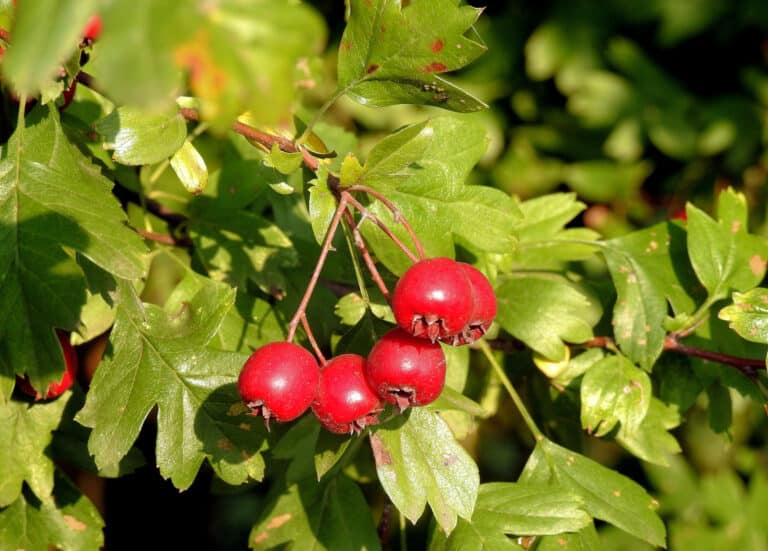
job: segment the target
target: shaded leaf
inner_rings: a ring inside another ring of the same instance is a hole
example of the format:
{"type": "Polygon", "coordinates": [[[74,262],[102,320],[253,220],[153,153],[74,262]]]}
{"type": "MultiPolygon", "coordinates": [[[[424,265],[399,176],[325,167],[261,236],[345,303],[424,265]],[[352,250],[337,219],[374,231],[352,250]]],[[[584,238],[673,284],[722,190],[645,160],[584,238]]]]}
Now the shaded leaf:
{"type": "Polygon", "coordinates": [[[7,508],[0,512],[0,541],[4,549],[44,549],[55,548],[69,551],[98,550],[103,546],[104,540],[102,531],[104,523],[96,507],[67,480],[59,474],[56,481],[54,500],[42,502],[26,492],[7,508]]]}
{"type": "Polygon", "coordinates": [[[120,286],[121,300],[110,339],[111,353],[105,357],[93,380],[84,408],[77,415],[78,422],[93,428],[89,441],[89,448],[99,469],[117,465],[133,444],[150,410],[158,405],[157,464],[163,477],[170,478],[176,487],[184,489],[192,483],[203,460],[207,458],[219,475],[230,484],[243,483],[248,477],[260,479],[263,473],[263,460],[259,454],[264,438],[263,420],[248,416],[237,392],[235,381],[247,356],[208,349],[205,345],[211,340],[234,301],[234,291],[223,284],[209,282],[191,297],[186,297],[183,289],[169,298],[165,311],[154,305],[140,303],[131,288],[123,282],[120,286]]]}
{"type": "Polygon", "coordinates": [[[276,496],[259,521],[252,528],[249,538],[249,546],[254,550],[273,549],[278,545],[292,542],[292,548],[335,551],[377,550],[381,548],[368,505],[358,486],[345,476],[338,476],[318,485],[313,479],[306,483],[291,485],[276,496]]]}
{"type": "Polygon", "coordinates": [[[0,478],[0,507],[6,507],[21,497],[22,485],[25,481],[41,501],[49,502],[54,488],[54,464],[45,452],[52,439],[52,433],[59,424],[68,399],[72,393],[67,393],[59,398],[48,402],[31,404],[12,400],[0,405],[0,440],[3,444],[0,448],[0,470],[3,474],[0,478]]]}
{"type": "Polygon", "coordinates": [[[28,373],[34,388],[43,389],[64,372],[64,363],[53,328],[75,329],[85,300],[85,280],[82,269],[65,249],[73,249],[116,276],[132,279],[140,277],[144,271],[144,246],[140,237],[125,226],[126,215],[111,192],[112,184],[65,138],[55,107],[34,109],[25,119],[25,128],[17,130],[2,150],[0,161],[0,311],[15,313],[0,320],[0,349],[5,349],[10,364],[17,373],[28,373]]]}

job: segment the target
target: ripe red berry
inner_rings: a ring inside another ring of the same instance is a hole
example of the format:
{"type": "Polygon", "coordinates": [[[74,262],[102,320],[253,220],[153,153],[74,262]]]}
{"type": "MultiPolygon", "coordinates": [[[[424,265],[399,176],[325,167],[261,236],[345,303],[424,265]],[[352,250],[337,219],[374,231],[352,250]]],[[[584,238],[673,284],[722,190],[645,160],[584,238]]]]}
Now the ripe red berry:
{"type": "Polygon", "coordinates": [[[495,318],[497,311],[497,302],[493,288],[484,274],[469,264],[459,262],[459,265],[464,271],[471,285],[473,302],[472,312],[468,322],[460,334],[445,340],[454,346],[473,343],[485,334],[495,318]]]}
{"type": "Polygon", "coordinates": [[[410,406],[422,406],[433,402],[440,394],[444,386],[446,371],[446,360],[440,344],[410,335],[398,327],[386,333],[373,347],[368,357],[366,372],[368,383],[381,398],[398,406],[401,411],[410,406]]]}
{"type": "Polygon", "coordinates": [[[288,342],[274,342],[261,347],[254,351],[244,365],[238,380],[238,388],[241,398],[251,410],[251,415],[263,415],[266,425],[273,418],[280,422],[290,421],[300,416],[309,408],[316,393],[319,377],[319,367],[313,355],[301,346],[288,342]]]}
{"type": "Polygon", "coordinates": [[[34,397],[36,401],[55,398],[59,396],[69,389],[73,384],[77,374],[78,368],[78,360],[77,355],[69,340],[69,336],[66,332],[60,331],[56,332],[65,360],[65,371],[61,379],[57,382],[51,382],[48,387],[44,396],[35,390],[27,377],[17,379],[19,387],[22,391],[30,396],[34,397]]]}
{"type": "Polygon", "coordinates": [[[399,326],[412,335],[435,340],[441,337],[449,337],[459,334],[469,321],[472,308],[472,295],[470,283],[463,269],[454,260],[447,258],[434,258],[417,262],[406,271],[396,285],[392,299],[392,309],[399,326]]]}
{"type": "Polygon", "coordinates": [[[324,427],[329,431],[340,434],[358,433],[367,426],[378,424],[378,414],[383,409],[380,399],[368,385],[365,375],[365,358],[355,354],[344,354],[331,359],[321,370],[317,395],[312,405],[312,411],[324,427]]]}
{"type": "Polygon", "coordinates": [[[88,41],[93,41],[97,40],[100,35],[102,31],[102,18],[98,15],[94,15],[89,18],[86,24],[82,33],[83,38],[88,41]]]}

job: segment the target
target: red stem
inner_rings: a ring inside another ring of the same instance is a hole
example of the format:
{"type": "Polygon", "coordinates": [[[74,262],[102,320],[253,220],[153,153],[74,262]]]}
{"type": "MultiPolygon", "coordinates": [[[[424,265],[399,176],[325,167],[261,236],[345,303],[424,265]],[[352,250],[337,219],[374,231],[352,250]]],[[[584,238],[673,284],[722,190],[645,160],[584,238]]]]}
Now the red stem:
{"type": "Polygon", "coordinates": [[[413,253],[383,222],[352,196],[347,190],[341,192],[341,196],[346,196],[348,202],[361,213],[362,217],[359,224],[363,222],[366,218],[370,219],[406,254],[411,261],[415,263],[419,260],[413,253]]]}
{"type": "Polygon", "coordinates": [[[389,301],[389,291],[380,274],[360,233],[358,224],[355,221],[352,214],[348,209],[345,213],[345,221],[352,232],[355,244],[359,250],[373,280],[386,300],[389,301]]]}
{"type": "Polygon", "coordinates": [[[376,190],[364,185],[354,185],[345,189],[350,192],[360,191],[370,195],[382,203],[393,215],[394,221],[403,225],[409,235],[415,246],[420,260],[424,260],[426,256],[423,246],[421,242],[408,222],[397,207],[387,198],[382,194],[376,190]]]}
{"type": "Polygon", "coordinates": [[[347,198],[342,195],[330,225],[327,231],[325,239],[313,273],[300,303],[294,315],[289,324],[289,330],[286,339],[288,342],[292,342],[298,325],[305,314],[307,305],[315,288],[329,251],[332,247],[332,241],[342,217],[347,208],[347,198]]]}
{"type": "MultiPolygon", "coordinates": [[[[766,368],[766,360],[745,358],[698,348],[680,343],[675,336],[669,335],[664,340],[663,350],[699,358],[715,362],[735,368],[752,380],[756,380],[758,376],[759,371],[766,368]]],[[[601,348],[612,348],[616,346],[614,340],[610,337],[602,336],[598,336],[582,344],[581,346],[601,348]]]]}
{"type": "Polygon", "coordinates": [[[301,318],[301,322],[307,337],[319,361],[321,366],[323,366],[326,364],[326,360],[320,348],[317,343],[306,316],[306,312],[303,312],[301,318]]]}

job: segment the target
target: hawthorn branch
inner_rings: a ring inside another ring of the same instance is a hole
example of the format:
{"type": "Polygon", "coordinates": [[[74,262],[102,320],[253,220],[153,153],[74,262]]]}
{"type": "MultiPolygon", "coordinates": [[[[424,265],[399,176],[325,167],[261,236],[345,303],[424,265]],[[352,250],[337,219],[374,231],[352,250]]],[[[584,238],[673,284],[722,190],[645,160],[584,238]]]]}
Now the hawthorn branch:
{"type": "Polygon", "coordinates": [[[136,233],[147,239],[161,244],[180,247],[192,246],[192,242],[189,238],[185,237],[178,238],[172,235],[158,233],[138,228],[133,228],[136,233]]]}
{"type": "MultiPolygon", "coordinates": [[[[745,358],[699,348],[687,345],[682,343],[673,335],[668,335],[664,341],[663,350],[715,362],[735,368],[751,380],[756,381],[761,370],[766,368],[766,361],[758,359],[745,358]]],[[[616,343],[611,337],[603,336],[597,336],[581,345],[590,348],[616,348],[616,343]]]]}

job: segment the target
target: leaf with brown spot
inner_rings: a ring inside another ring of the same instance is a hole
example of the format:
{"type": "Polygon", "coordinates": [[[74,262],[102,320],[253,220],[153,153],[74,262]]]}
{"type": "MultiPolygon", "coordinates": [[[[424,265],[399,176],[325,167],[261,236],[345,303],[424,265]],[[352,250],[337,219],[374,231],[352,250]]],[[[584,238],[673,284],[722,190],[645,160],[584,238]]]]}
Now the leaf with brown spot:
{"type": "Polygon", "coordinates": [[[338,63],[339,87],[360,103],[379,106],[406,103],[434,105],[460,112],[475,111],[487,107],[484,103],[464,90],[434,74],[458,70],[475,60],[486,49],[473,27],[482,10],[466,5],[458,5],[452,0],[417,0],[408,3],[389,0],[352,0],[348,3],[349,17],[340,45],[338,63]]]}
{"type": "Polygon", "coordinates": [[[31,551],[41,549],[90,550],[100,549],[104,542],[102,530],[104,523],[94,505],[70,482],[62,475],[57,472],[53,496],[41,501],[25,489],[18,499],[5,508],[0,510],[0,548],[12,550],[26,549],[31,551]]]}
{"type": "Polygon", "coordinates": [[[458,517],[468,519],[472,516],[479,486],[479,475],[477,466],[464,449],[459,445],[448,427],[439,415],[421,408],[413,408],[405,419],[397,418],[391,422],[375,428],[371,441],[380,482],[395,506],[410,520],[415,523],[421,516],[427,502],[443,532],[450,533],[456,525],[458,517]]]}
{"type": "Polygon", "coordinates": [[[729,327],[745,339],[754,342],[768,344],[768,288],[758,287],[743,293],[734,292],[732,296],[733,304],[727,306],[720,310],[718,317],[729,322],[729,327]]]}
{"type": "Polygon", "coordinates": [[[300,482],[288,485],[276,484],[273,488],[262,515],[252,529],[249,539],[251,548],[257,550],[275,549],[291,542],[291,548],[299,550],[357,551],[362,550],[377,551],[381,549],[369,507],[359,487],[347,477],[340,475],[317,482],[314,477],[306,478],[300,482]]]}

